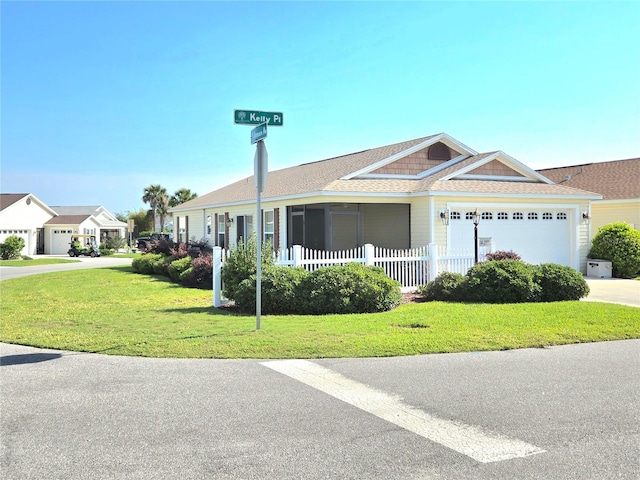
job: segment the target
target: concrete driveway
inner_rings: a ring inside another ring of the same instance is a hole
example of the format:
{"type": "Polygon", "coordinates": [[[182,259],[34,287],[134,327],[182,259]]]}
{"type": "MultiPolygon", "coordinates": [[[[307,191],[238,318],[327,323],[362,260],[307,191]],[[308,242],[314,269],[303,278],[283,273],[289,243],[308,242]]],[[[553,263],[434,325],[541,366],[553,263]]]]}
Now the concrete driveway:
{"type": "Polygon", "coordinates": [[[613,279],[590,278],[585,278],[590,288],[590,293],[587,298],[583,299],[585,301],[590,301],[612,303],[622,304],[636,307],[640,307],[640,281],[636,280],[621,279],[611,278],[613,279]]]}

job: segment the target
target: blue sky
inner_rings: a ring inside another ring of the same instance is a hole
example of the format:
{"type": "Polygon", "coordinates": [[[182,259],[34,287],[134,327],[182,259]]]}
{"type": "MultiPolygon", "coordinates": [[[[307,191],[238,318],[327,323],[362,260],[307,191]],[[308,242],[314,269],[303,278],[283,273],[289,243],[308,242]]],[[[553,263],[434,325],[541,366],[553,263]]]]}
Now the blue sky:
{"type": "Polygon", "coordinates": [[[253,173],[254,146],[250,144],[250,127],[233,124],[233,109],[284,112],[284,127],[270,128],[266,139],[270,171],[445,131],[478,152],[501,150],[535,169],[640,156],[640,2],[20,2],[2,1],[1,6],[1,192],[32,193],[50,205],[102,204],[114,213],[142,208],[142,189],[151,184],[161,184],[171,193],[184,186],[201,195],[253,173]]]}

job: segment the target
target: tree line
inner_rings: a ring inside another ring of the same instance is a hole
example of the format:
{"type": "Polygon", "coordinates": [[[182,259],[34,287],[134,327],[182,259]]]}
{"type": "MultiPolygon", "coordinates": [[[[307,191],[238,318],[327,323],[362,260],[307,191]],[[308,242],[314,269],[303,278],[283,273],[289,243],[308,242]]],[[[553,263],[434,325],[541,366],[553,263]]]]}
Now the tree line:
{"type": "Polygon", "coordinates": [[[125,222],[132,218],[139,231],[153,231],[160,232],[165,230],[165,221],[168,214],[168,209],[197,198],[198,195],[187,188],[181,188],[175,191],[173,195],[168,194],[166,188],[158,184],[153,184],[143,189],[142,201],[150,206],[149,210],[141,209],[136,212],[129,211],[125,213],[120,213],[116,214],[117,219],[125,222]]]}

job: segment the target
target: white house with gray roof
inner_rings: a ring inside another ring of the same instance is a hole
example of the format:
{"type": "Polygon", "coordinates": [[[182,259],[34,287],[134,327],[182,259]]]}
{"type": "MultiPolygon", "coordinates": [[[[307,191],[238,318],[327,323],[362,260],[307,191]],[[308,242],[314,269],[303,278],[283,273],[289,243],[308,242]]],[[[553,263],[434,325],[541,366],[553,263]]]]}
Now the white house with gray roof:
{"type": "MultiPolygon", "coordinates": [[[[591,232],[588,220],[591,200],[601,199],[602,195],[555,183],[502,151],[480,153],[444,133],[269,172],[262,200],[261,216],[263,239],[271,239],[277,249],[297,245],[319,250],[344,250],[367,244],[394,249],[414,248],[436,243],[452,250],[460,248],[474,249],[473,211],[480,213],[479,242],[493,245],[498,250],[513,250],[529,263],[560,263],[585,272],[591,232]]],[[[257,220],[255,181],[251,176],[173,208],[174,231],[180,240],[205,238],[213,245],[229,248],[252,233],[257,220]]]]}
{"type": "Polygon", "coordinates": [[[22,255],[51,254],[66,254],[69,248],[71,234],[89,234],[94,235],[103,242],[106,237],[126,237],[127,224],[119,221],[103,206],[49,206],[32,194],[0,194],[0,243],[13,234],[26,240],[22,255]]]}

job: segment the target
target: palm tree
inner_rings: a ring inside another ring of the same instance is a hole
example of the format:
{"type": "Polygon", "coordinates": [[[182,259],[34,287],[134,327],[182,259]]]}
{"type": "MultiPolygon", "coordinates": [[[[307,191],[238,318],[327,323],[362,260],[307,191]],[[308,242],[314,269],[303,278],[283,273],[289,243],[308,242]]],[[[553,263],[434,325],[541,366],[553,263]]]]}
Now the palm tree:
{"type": "Polygon", "coordinates": [[[169,201],[169,207],[174,207],[181,204],[194,199],[198,197],[198,195],[187,188],[181,188],[174,193],[171,197],[169,201]]]}
{"type": "Polygon", "coordinates": [[[161,217],[161,222],[160,231],[163,227],[164,217],[166,214],[168,199],[167,192],[165,188],[158,184],[159,185],[151,185],[145,188],[142,201],[150,205],[153,216],[154,230],[159,231],[156,227],[156,218],[159,213],[161,217]]]}

